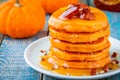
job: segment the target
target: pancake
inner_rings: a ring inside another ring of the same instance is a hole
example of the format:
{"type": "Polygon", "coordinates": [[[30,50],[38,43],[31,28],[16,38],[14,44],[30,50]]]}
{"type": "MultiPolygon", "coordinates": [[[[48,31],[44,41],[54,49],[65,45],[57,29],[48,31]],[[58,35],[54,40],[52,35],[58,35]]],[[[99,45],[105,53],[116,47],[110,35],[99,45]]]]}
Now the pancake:
{"type": "Polygon", "coordinates": [[[53,13],[49,20],[48,21],[49,28],[53,28],[57,30],[71,32],[93,32],[98,31],[105,28],[109,25],[108,22],[107,16],[100,10],[96,8],[90,7],[91,8],[91,12],[95,15],[96,19],[94,20],[82,20],[78,18],[63,20],[58,17],[68,8],[66,7],[67,8],[62,8],[53,13]]]}
{"type": "Polygon", "coordinates": [[[96,61],[104,58],[108,56],[109,56],[109,47],[106,48],[100,51],[96,52],[86,53],[79,52],[73,53],[75,52],[69,52],[61,50],[57,48],[52,47],[51,46],[50,51],[49,53],[56,56],[61,59],[66,60],[79,60],[83,61],[81,60],[85,61],[83,60],[90,61],[96,61]]]}
{"type": "Polygon", "coordinates": [[[98,39],[99,40],[92,42],[90,42],[86,43],[88,42],[84,43],[73,43],[62,41],[58,39],[53,39],[55,38],[51,37],[49,39],[52,47],[54,47],[58,48],[62,50],[76,52],[93,52],[98,51],[110,46],[110,42],[108,41],[108,37],[107,37],[103,38],[105,37],[98,39]]]}
{"type": "Polygon", "coordinates": [[[71,43],[82,42],[89,42],[94,41],[102,37],[104,37],[110,35],[110,30],[108,26],[106,29],[103,29],[96,32],[88,33],[83,32],[85,33],[78,33],[74,32],[70,33],[63,31],[58,30],[60,31],[58,31],[54,29],[50,28],[49,27],[50,35],[51,36],[58,39],[71,42],[71,43]]]}
{"type": "MultiPolygon", "coordinates": [[[[47,56],[47,61],[52,64],[57,64],[55,65],[67,67],[70,68],[68,67],[73,68],[102,68],[107,64],[110,62],[110,57],[108,57],[108,56],[100,60],[96,61],[69,61],[63,60],[59,58],[54,55],[49,54],[51,55],[47,56]]],[[[45,57],[46,57],[46,56],[45,55],[45,57]]]]}

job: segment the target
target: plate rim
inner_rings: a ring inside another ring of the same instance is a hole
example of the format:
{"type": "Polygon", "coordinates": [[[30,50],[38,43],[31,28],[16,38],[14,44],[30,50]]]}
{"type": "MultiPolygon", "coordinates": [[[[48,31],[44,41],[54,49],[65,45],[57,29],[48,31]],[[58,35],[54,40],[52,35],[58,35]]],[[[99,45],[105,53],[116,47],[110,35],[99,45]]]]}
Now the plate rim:
{"type": "MultiPolygon", "coordinates": [[[[116,70],[113,71],[108,73],[102,74],[91,76],[68,76],[60,74],[55,73],[48,70],[46,70],[40,67],[41,68],[36,68],[29,60],[28,56],[26,55],[31,54],[27,52],[31,46],[39,42],[40,41],[45,40],[43,39],[48,39],[49,36],[45,36],[47,37],[43,37],[37,40],[32,42],[32,43],[27,46],[24,52],[24,58],[26,62],[30,67],[39,72],[49,76],[61,79],[84,79],[82,80],[91,79],[99,79],[106,78],[106,77],[114,75],[120,73],[120,69],[116,70]]],[[[109,39],[114,41],[120,44],[120,41],[112,37],[109,38],[109,39]]]]}

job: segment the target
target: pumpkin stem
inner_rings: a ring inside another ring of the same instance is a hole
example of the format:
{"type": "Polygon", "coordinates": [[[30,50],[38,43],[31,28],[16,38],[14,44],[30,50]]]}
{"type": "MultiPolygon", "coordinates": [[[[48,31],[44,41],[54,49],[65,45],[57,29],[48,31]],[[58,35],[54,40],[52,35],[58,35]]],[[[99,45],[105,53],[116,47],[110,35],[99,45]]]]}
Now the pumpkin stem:
{"type": "Polygon", "coordinates": [[[17,7],[21,7],[23,5],[21,5],[19,0],[16,0],[15,6],[17,7]]]}

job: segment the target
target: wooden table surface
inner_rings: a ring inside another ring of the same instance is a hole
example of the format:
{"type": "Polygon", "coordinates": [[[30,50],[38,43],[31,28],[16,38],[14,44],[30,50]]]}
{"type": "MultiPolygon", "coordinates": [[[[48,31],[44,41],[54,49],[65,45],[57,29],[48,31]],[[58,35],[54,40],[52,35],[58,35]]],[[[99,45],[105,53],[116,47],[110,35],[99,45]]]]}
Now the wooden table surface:
{"type": "MultiPolygon", "coordinates": [[[[0,80],[61,80],[59,79],[53,78],[40,73],[34,70],[26,64],[25,60],[24,59],[24,51],[28,45],[34,41],[43,37],[47,35],[47,27],[48,29],[47,21],[45,26],[44,29],[34,36],[29,38],[21,39],[13,39],[7,36],[0,34],[0,80]]],[[[111,12],[105,11],[105,12],[108,17],[111,28],[111,36],[119,40],[120,40],[120,13],[111,12]]],[[[120,73],[115,75],[104,79],[99,79],[102,80],[120,80],[120,73]]],[[[90,5],[94,6],[91,0],[89,0],[85,3],[88,3],[90,5]]],[[[46,15],[46,20],[50,19],[49,18],[49,15],[46,15]]],[[[85,2],[85,0],[83,1],[85,2]]]]}

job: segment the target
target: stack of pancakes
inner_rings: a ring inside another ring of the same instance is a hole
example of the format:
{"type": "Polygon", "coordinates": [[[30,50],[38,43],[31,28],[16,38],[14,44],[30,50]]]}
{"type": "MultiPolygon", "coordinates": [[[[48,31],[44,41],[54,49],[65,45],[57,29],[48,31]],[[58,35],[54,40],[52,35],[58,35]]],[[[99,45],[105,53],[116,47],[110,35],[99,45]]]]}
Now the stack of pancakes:
{"type": "Polygon", "coordinates": [[[110,31],[108,21],[106,16],[103,12],[98,9],[91,7],[91,12],[95,15],[96,19],[94,20],[82,20],[78,18],[65,20],[60,19],[59,17],[66,9],[67,8],[62,8],[57,11],[54,13],[53,13],[48,22],[49,25],[50,37],[49,37],[51,44],[48,61],[50,63],[55,64],[59,66],[74,68],[102,68],[107,64],[110,62],[109,51],[110,43],[108,39],[109,34],[110,36],[110,31]]]}

